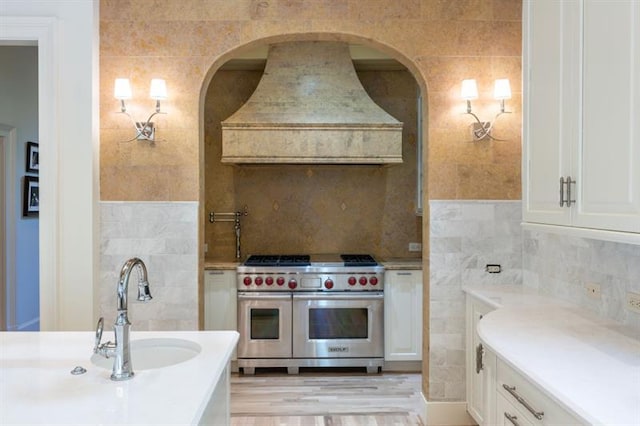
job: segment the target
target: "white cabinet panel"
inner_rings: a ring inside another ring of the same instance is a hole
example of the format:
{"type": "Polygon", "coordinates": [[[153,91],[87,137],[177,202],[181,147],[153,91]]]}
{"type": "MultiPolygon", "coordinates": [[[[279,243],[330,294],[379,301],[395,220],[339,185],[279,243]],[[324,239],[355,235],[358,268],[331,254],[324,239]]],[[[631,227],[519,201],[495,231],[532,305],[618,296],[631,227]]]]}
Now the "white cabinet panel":
{"type": "Polygon", "coordinates": [[[534,424],[526,419],[517,408],[499,393],[498,392],[496,400],[496,410],[497,420],[496,424],[502,426],[533,426],[534,424]]]}
{"type": "Polygon", "coordinates": [[[413,271],[389,271],[385,272],[384,295],[384,301],[385,361],[413,361],[422,360],[422,271],[411,270],[413,271]]]}
{"type": "Polygon", "coordinates": [[[229,270],[205,270],[205,330],[237,330],[237,300],[236,277],[235,271],[229,270]]]}
{"type": "Polygon", "coordinates": [[[570,224],[570,211],[559,206],[559,177],[565,175],[570,167],[571,141],[577,138],[578,120],[578,83],[576,77],[579,64],[579,58],[574,37],[578,32],[577,22],[578,14],[577,2],[560,2],[553,0],[525,1],[523,12],[523,32],[525,39],[523,54],[524,86],[523,119],[524,151],[523,173],[524,221],[560,224],[570,224]]]}
{"type": "Polygon", "coordinates": [[[640,233],[640,103],[640,3],[636,0],[526,0],[523,9],[523,204],[524,222],[570,226],[576,229],[592,229],[640,233]],[[576,180],[569,188],[564,184],[565,196],[571,189],[572,206],[560,207],[560,177],[576,180]]]}
{"type": "Polygon", "coordinates": [[[640,103],[639,89],[640,74],[640,1],[622,1],[586,0],[584,4],[583,115],[582,133],[578,181],[579,201],[574,222],[575,226],[636,232],[640,232],[640,103]]]}
{"type": "MultiPolygon", "coordinates": [[[[237,331],[237,303],[236,272],[233,270],[205,270],[204,289],[204,314],[205,318],[204,325],[204,330],[230,330],[237,331]]],[[[234,349],[234,354],[231,360],[236,360],[236,352],[234,349]]]]}
{"type": "Polygon", "coordinates": [[[467,295],[466,302],[466,362],[467,410],[469,413],[479,425],[488,424],[486,416],[486,407],[488,403],[486,388],[486,372],[485,351],[480,341],[477,331],[477,326],[482,317],[494,309],[487,304],[467,295]]]}

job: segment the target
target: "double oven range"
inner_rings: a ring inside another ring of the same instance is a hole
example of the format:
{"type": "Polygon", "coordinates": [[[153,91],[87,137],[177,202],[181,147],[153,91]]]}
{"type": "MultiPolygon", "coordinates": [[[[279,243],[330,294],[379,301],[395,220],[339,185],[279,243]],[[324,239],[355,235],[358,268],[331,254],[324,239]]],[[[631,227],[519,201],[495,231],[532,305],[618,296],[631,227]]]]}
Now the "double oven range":
{"type": "Polygon", "coordinates": [[[238,347],[238,365],[245,374],[253,374],[256,367],[287,367],[289,374],[297,374],[300,367],[366,367],[368,373],[378,372],[383,365],[384,346],[383,329],[383,286],[384,268],[370,255],[293,255],[289,256],[253,255],[237,268],[239,342],[238,347]]]}

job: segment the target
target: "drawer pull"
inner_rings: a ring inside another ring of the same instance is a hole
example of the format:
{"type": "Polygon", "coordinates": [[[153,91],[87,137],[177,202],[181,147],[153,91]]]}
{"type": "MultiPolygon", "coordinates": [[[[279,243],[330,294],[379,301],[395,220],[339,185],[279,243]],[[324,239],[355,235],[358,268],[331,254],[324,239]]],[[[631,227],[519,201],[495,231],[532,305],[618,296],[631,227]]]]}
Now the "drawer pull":
{"type": "Polygon", "coordinates": [[[476,355],[475,359],[476,363],[475,370],[476,370],[476,374],[480,374],[483,368],[483,345],[480,343],[476,348],[476,355]]]}
{"type": "Polygon", "coordinates": [[[506,384],[502,384],[503,388],[509,392],[513,397],[529,411],[536,419],[541,420],[544,415],[544,411],[537,411],[531,407],[531,405],[522,397],[516,392],[516,386],[509,386],[506,384]]]}
{"type": "Polygon", "coordinates": [[[504,412],[504,416],[515,426],[520,426],[519,422],[517,420],[517,416],[509,414],[510,413],[504,412]]]}

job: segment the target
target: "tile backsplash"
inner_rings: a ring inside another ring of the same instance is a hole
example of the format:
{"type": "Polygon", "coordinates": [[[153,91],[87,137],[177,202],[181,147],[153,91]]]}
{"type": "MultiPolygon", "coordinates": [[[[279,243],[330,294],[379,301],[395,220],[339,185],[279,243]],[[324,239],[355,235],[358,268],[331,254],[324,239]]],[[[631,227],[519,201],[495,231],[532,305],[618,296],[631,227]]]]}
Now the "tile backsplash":
{"type": "Polygon", "coordinates": [[[535,231],[525,230],[523,234],[523,262],[524,285],[536,289],[542,294],[576,304],[601,316],[631,327],[640,337],[640,315],[624,308],[627,292],[640,293],[640,246],[535,231]],[[587,284],[598,284],[601,291],[601,298],[591,298],[586,289],[587,284]]]}
{"type": "Polygon", "coordinates": [[[130,257],[140,257],[147,267],[152,300],[144,303],[136,300],[137,276],[134,272],[130,278],[128,299],[129,317],[135,330],[198,330],[198,253],[197,248],[198,202],[101,202],[100,286],[99,291],[99,315],[104,317],[107,324],[114,322],[116,311],[116,288],[121,267],[130,257]]]}
{"type": "Polygon", "coordinates": [[[522,262],[521,201],[440,201],[432,200],[430,204],[430,323],[429,401],[465,401],[465,296],[461,288],[467,284],[522,284],[522,262]],[[485,271],[486,264],[500,264],[502,273],[492,274],[485,271]]]}

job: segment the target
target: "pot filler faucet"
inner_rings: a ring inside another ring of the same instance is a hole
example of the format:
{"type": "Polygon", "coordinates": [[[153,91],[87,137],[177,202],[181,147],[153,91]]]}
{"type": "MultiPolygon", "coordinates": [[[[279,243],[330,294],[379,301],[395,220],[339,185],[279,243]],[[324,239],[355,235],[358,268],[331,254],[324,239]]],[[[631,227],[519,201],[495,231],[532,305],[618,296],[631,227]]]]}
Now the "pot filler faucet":
{"type": "Polygon", "coordinates": [[[120,273],[120,277],[117,286],[117,317],[113,327],[115,338],[115,343],[109,342],[101,344],[101,340],[104,322],[103,316],[99,319],[97,325],[94,352],[106,358],[114,357],[114,362],[111,377],[112,380],[117,381],[127,380],[133,377],[134,373],[132,369],[130,351],[130,328],[131,324],[128,319],[127,297],[129,277],[135,266],[138,271],[138,295],[137,300],[142,301],[147,301],[152,299],[149,288],[149,284],[147,280],[147,270],[143,261],[138,258],[130,258],[123,266],[120,273]]]}
{"type": "Polygon", "coordinates": [[[244,216],[248,216],[248,208],[245,204],[243,211],[229,212],[219,212],[209,211],[209,223],[222,222],[234,222],[234,228],[236,240],[236,259],[241,259],[241,223],[240,219],[244,216]]]}

